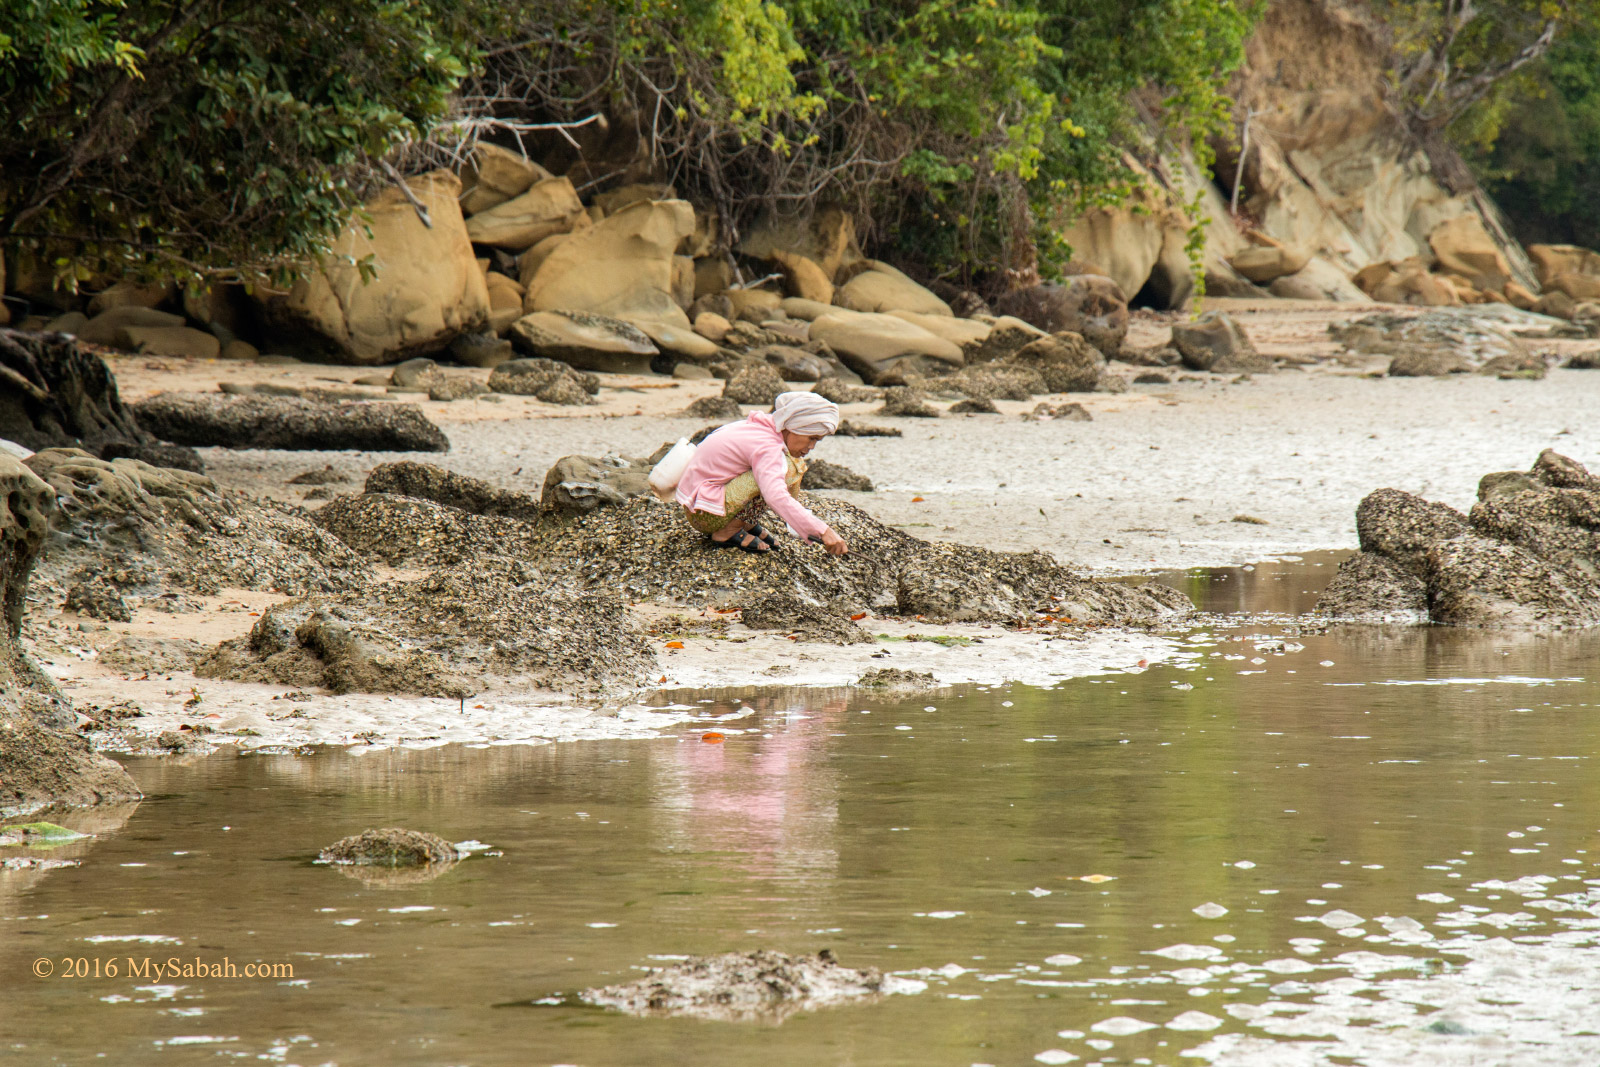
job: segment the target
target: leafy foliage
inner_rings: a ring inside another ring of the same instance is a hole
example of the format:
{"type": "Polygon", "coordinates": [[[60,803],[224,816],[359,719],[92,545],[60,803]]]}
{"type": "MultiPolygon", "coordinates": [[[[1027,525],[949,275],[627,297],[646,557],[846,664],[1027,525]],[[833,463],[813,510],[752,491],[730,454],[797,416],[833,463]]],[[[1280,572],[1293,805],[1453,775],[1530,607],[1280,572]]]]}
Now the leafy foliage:
{"type": "Polygon", "coordinates": [[[1570,243],[1600,248],[1600,115],[1600,69],[1593,60],[1600,48],[1600,30],[1590,26],[1558,38],[1547,57],[1513,93],[1467,115],[1474,123],[1459,138],[1474,150],[1472,160],[1485,185],[1509,217],[1519,237],[1528,242],[1570,243]]]}
{"type": "Polygon", "coordinates": [[[43,261],[72,281],[103,272],[172,277],[281,269],[319,253],[360,200],[362,167],[405,139],[417,137],[446,109],[450,93],[468,72],[462,25],[445,0],[300,0],[278,4],[244,4],[218,0],[0,0],[0,105],[9,119],[0,136],[0,237],[12,257],[43,261]]]}

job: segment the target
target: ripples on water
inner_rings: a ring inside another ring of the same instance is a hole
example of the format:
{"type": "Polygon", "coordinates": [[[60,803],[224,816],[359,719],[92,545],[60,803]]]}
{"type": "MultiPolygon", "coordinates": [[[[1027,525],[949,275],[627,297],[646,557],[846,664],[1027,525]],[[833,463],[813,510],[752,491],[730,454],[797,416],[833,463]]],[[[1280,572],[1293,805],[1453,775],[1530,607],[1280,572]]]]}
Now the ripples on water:
{"type": "Polygon", "coordinates": [[[50,872],[0,872],[0,987],[6,991],[0,1062],[125,1064],[251,1061],[288,1064],[1062,1064],[1572,1064],[1600,1060],[1599,778],[1594,774],[1598,636],[1318,627],[1301,619],[1332,566],[1322,560],[1173,577],[1216,615],[1189,636],[1180,662],[1043,689],[973,687],[895,701],[849,691],[770,690],[669,696],[726,716],[723,744],[701,743],[702,726],[650,741],[129,761],[149,798],[134,809],[85,813],[72,824],[100,835],[56,851],[84,864],[50,872]],[[629,978],[655,959],[762,947],[800,953],[831,947],[846,964],[875,966],[927,983],[922,993],[791,1017],[779,1026],[630,1018],[539,1000],[629,978]],[[310,862],[318,848],[349,832],[398,824],[488,845],[436,880],[382,888],[310,862]],[[128,959],[290,963],[292,979],[33,978],[34,959],[128,959]]]}

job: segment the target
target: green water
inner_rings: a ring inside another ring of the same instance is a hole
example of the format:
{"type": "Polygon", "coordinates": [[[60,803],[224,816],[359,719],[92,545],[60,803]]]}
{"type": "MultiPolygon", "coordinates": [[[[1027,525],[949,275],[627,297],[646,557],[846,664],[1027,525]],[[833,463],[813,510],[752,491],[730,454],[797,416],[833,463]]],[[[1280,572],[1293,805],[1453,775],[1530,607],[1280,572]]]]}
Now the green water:
{"type": "MultiPolygon", "coordinates": [[[[725,743],[702,742],[703,724],[649,741],[127,761],[148,797],[135,809],[59,820],[98,835],[51,851],[83,865],[49,872],[0,872],[0,1063],[575,1064],[580,1065],[1032,1064],[1036,1062],[1203,1063],[1180,1054],[1226,1034],[1263,1032],[1226,1007],[1327,996],[1291,987],[1350,975],[1346,966],[1302,976],[1282,960],[1322,964],[1353,950],[1415,958],[1411,978],[1459,968],[1445,940],[1517,936],[1535,948],[1591,913],[1542,909],[1482,882],[1548,875],[1551,893],[1586,893],[1600,850],[1598,635],[1532,637],[1399,628],[1285,634],[1284,619],[1223,619],[1186,637],[1194,660],[1057,687],[948,690],[896,700],[836,689],[671,695],[717,712],[755,711],[717,726],[725,743]],[[793,1016],[779,1026],[631,1017],[537,1000],[634,977],[654,957],[760,948],[809,953],[826,946],[847,964],[922,974],[925,992],[793,1016]],[[432,882],[379,889],[312,861],[319,847],[367,827],[400,825],[491,845],[432,882]],[[291,964],[294,978],[127,978],[126,958],[189,961],[291,964]],[[1393,941],[1378,916],[1416,918],[1435,941],[1393,941]],[[1210,1032],[1173,1031],[1164,1024],[1194,1010],[1221,1021],[1210,1032]],[[1307,920],[1338,908],[1364,919],[1358,933],[1307,920]],[[1157,1025],[1128,1036],[1091,1029],[1114,1016],[1157,1025]],[[120,964],[119,977],[93,977],[94,959],[120,964]],[[1229,909],[1217,919],[1193,912],[1209,902],[1229,909]]],[[[1302,610],[1330,570],[1302,563],[1179,578],[1209,609],[1302,610]]],[[[1544,1055],[1577,1023],[1553,1019],[1535,1036],[1496,1037],[1544,1055]]],[[[1387,1062],[1380,1057],[1312,1059],[1288,1036],[1283,1062],[1387,1062]]],[[[1421,1016],[1398,1027],[1446,1043],[1421,1016]]]]}

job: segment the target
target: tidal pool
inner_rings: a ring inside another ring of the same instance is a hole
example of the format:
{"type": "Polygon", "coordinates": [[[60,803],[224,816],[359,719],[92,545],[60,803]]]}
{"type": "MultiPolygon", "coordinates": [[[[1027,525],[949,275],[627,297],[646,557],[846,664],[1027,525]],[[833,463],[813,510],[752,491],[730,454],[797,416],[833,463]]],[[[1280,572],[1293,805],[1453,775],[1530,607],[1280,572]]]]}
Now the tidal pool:
{"type": "Polygon", "coordinates": [[[1242,1064],[1571,1064],[1600,1058],[1600,778],[1596,778],[1600,635],[1515,635],[1399,627],[1327,628],[1301,617],[1333,567],[1320,559],[1167,577],[1215,614],[1187,635],[1181,662],[1042,688],[965,688],[889,697],[861,691],[776,689],[669,695],[723,719],[637,741],[128,760],[148,798],[136,807],[61,820],[97,835],[52,851],[81,867],[0,873],[0,1062],[559,1065],[1242,1064]],[[846,965],[871,965],[927,985],[921,992],[792,1016],[778,1025],[629,1017],[571,1004],[568,994],[629,979],[662,959],[763,947],[804,954],[827,947],[846,965]],[[487,845],[435,880],[381,887],[312,862],[319,847],[365,828],[393,824],[487,845]],[[183,977],[195,961],[292,966],[269,978],[183,977]],[[178,977],[127,976],[128,959],[179,966],[178,977]]]}

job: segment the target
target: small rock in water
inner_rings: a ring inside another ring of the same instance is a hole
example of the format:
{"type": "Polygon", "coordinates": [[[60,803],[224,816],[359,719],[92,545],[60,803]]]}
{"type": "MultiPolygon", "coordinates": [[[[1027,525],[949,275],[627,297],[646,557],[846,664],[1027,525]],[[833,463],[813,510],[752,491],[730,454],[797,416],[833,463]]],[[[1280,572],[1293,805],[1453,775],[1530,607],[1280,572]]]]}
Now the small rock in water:
{"type": "Polygon", "coordinates": [[[460,855],[452,844],[434,834],[398,828],[387,828],[367,831],[340,840],[322,850],[318,858],[329,864],[366,865],[393,867],[415,867],[454,862],[460,855]]]}
{"type": "Polygon", "coordinates": [[[655,971],[632,982],[582,991],[578,998],[586,1003],[643,1016],[686,1016],[710,1020],[777,1022],[792,1014],[849,1001],[874,1000],[891,993],[920,991],[921,984],[886,976],[873,968],[857,969],[841,966],[827,949],[815,956],[796,957],[773,951],[759,951],[693,958],[655,971]]]}
{"type": "Polygon", "coordinates": [[[937,688],[938,684],[932,672],[917,672],[896,668],[881,668],[866,672],[856,683],[860,687],[893,688],[913,688],[918,689],[937,688]]]}

